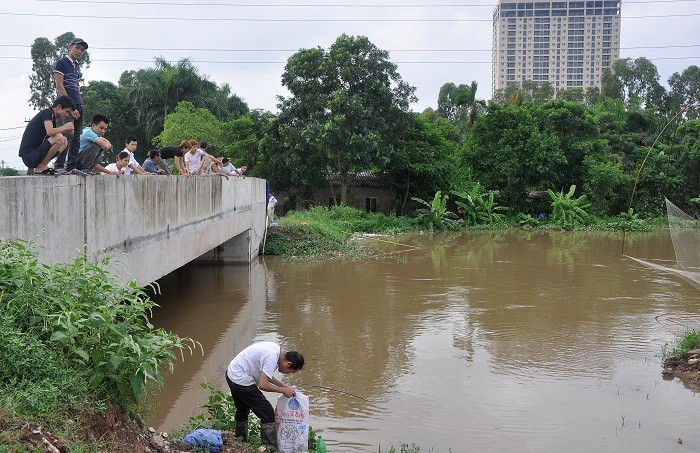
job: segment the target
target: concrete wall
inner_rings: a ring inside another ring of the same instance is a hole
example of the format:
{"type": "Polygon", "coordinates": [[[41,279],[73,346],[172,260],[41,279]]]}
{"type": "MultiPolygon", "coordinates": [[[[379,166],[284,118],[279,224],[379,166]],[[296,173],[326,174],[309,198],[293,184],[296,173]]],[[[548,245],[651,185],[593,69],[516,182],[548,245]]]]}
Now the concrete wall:
{"type": "Polygon", "coordinates": [[[135,280],[141,285],[149,283],[214,249],[219,251],[206,259],[233,262],[248,262],[257,255],[264,231],[266,210],[265,181],[257,178],[225,178],[210,176],[193,177],[171,176],[143,176],[133,175],[119,178],[107,175],[90,177],[67,176],[53,177],[38,176],[18,177],[0,177],[0,238],[20,238],[33,241],[39,248],[40,260],[47,263],[70,261],[83,252],[95,260],[106,254],[113,259],[113,269],[126,280],[135,280]]]}

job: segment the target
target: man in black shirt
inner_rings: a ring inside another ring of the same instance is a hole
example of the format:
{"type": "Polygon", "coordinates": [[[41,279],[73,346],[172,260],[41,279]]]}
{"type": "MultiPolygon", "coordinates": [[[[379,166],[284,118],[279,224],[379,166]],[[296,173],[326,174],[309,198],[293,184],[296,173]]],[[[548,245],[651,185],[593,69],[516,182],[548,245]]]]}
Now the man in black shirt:
{"type": "Polygon", "coordinates": [[[56,119],[64,119],[75,110],[75,104],[69,96],[59,96],[50,108],[40,111],[27,125],[20,144],[19,155],[27,167],[34,169],[34,174],[40,175],[55,174],[54,169],[47,167],[50,161],[67,148],[68,142],[66,135],[72,134],[74,130],[74,122],[68,122],[60,127],[56,127],[56,119]]]}

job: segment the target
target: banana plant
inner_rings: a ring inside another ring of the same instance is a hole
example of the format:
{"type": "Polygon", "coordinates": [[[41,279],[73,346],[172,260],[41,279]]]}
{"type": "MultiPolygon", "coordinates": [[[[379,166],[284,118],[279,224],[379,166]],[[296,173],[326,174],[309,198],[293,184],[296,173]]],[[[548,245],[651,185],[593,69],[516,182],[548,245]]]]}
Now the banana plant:
{"type": "Polygon", "coordinates": [[[454,213],[447,209],[447,202],[449,198],[448,194],[443,195],[441,191],[437,191],[431,203],[417,197],[412,197],[412,200],[418,202],[426,207],[416,209],[416,222],[432,231],[433,229],[444,230],[452,230],[457,229],[459,225],[456,221],[459,217],[454,213]]]}
{"type": "Polygon", "coordinates": [[[482,189],[479,183],[475,183],[469,191],[452,191],[453,195],[457,196],[460,200],[455,200],[455,204],[464,211],[466,225],[488,225],[501,222],[505,219],[505,215],[497,211],[507,211],[507,207],[500,206],[495,202],[493,191],[487,194],[483,193],[482,189]]]}
{"type": "Polygon", "coordinates": [[[576,189],[576,185],[571,185],[569,191],[565,194],[563,190],[557,193],[548,188],[549,197],[552,201],[552,221],[564,227],[569,228],[579,224],[584,224],[589,220],[589,215],[586,210],[591,206],[585,194],[575,198],[574,195],[576,189]]]}

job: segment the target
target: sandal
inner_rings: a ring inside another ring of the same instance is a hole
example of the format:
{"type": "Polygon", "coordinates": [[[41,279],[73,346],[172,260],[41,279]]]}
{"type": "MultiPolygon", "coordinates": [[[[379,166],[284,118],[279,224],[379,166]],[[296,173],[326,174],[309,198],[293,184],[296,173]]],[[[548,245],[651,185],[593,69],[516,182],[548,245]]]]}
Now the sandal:
{"type": "Polygon", "coordinates": [[[55,169],[51,168],[46,168],[46,169],[38,173],[35,172],[34,175],[43,176],[51,175],[55,175],[56,172],[55,169]]]}

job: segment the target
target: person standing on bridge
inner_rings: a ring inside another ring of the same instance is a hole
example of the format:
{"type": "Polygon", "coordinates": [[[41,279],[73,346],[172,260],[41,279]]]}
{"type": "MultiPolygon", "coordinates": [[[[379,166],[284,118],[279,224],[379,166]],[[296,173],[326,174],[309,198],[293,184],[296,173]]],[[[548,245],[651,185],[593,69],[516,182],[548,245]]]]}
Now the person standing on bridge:
{"type": "Polygon", "coordinates": [[[65,153],[60,154],[57,159],[55,165],[55,169],[63,169],[65,164],[66,170],[70,170],[74,168],[74,162],[79,152],[81,128],[83,127],[83,110],[84,102],[80,92],[80,80],[82,75],[80,69],[79,61],[88,48],[87,42],[80,38],[75,38],[68,44],[68,54],[55,62],[54,69],[54,75],[56,90],[59,95],[66,95],[70,97],[76,106],[72,114],[67,120],[75,123],[72,135],[68,137],[69,145],[65,153]]]}
{"type": "Polygon", "coordinates": [[[280,393],[290,398],[295,395],[295,388],[284,384],[273,376],[274,372],[278,370],[283,374],[292,374],[302,369],[304,365],[304,357],[298,351],[284,351],[281,346],[273,342],[258,342],[244,349],[229,363],[225,376],[236,408],[235,417],[235,437],[247,442],[248,430],[247,420],[251,411],[260,419],[261,427],[260,437],[263,444],[272,452],[277,452],[277,428],[273,407],[260,390],[280,393]]]}
{"type": "Polygon", "coordinates": [[[73,133],[74,124],[70,121],[59,127],[56,127],[56,119],[66,119],[76,107],[69,96],[59,96],[50,108],[42,110],[29,121],[23,134],[19,150],[19,155],[27,167],[34,169],[34,174],[40,175],[55,174],[54,169],[48,167],[49,162],[68,147],[68,140],[66,136],[73,133]]]}

